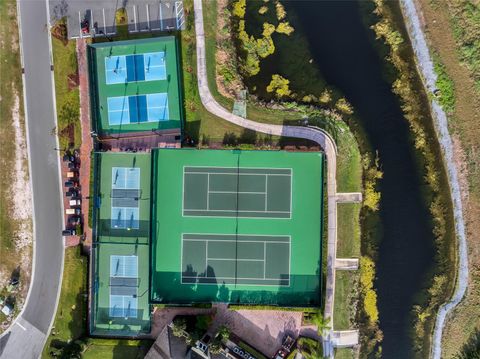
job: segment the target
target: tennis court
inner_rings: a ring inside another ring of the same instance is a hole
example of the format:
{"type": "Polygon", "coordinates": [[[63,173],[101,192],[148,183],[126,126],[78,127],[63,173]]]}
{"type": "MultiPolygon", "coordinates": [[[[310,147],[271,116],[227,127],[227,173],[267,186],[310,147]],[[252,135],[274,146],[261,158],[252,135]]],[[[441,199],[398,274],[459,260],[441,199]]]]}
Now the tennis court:
{"type": "Polygon", "coordinates": [[[138,298],[138,257],[134,255],[130,256],[111,255],[110,258],[110,303],[109,307],[111,317],[136,318],[137,316],[138,298]]]}
{"type": "Polygon", "coordinates": [[[166,80],[166,73],[165,52],[155,52],[153,53],[149,53],[134,55],[130,55],[110,56],[105,58],[105,64],[106,84],[116,84],[128,82],[151,81],[166,80]]]}
{"type": "Polygon", "coordinates": [[[184,167],[183,216],[245,217],[256,218],[291,218],[291,198],[292,170],[275,168],[247,168],[239,167],[235,168],[221,167],[184,167]]]}
{"type": "Polygon", "coordinates": [[[275,151],[157,149],[152,152],[152,240],[151,301],[157,303],[226,302],[260,304],[301,305],[319,304],[320,293],[323,162],[322,154],[275,151]]]}
{"type": "Polygon", "coordinates": [[[150,328],[149,289],[149,254],[150,212],[151,155],[142,153],[103,152],[94,154],[95,182],[95,193],[93,217],[93,231],[94,235],[92,252],[93,270],[91,331],[99,335],[136,335],[140,332],[148,332],[150,328]]]}
{"type": "Polygon", "coordinates": [[[216,283],[220,281],[226,284],[269,285],[289,286],[290,236],[269,236],[214,234],[182,234],[182,283],[216,283]]]}
{"type": "Polygon", "coordinates": [[[93,130],[102,136],[139,132],[176,131],[180,132],[183,117],[181,92],[180,69],[178,54],[177,39],[171,35],[152,38],[110,42],[102,42],[90,44],[88,48],[89,60],[90,96],[92,112],[93,130]]]}
{"type": "Polygon", "coordinates": [[[111,97],[107,99],[108,107],[108,117],[110,125],[132,124],[133,123],[152,122],[167,121],[169,116],[168,107],[168,97],[166,93],[157,93],[155,94],[132,96],[111,97]]]}
{"type": "Polygon", "coordinates": [[[116,228],[139,229],[139,205],[138,201],[141,196],[140,185],[140,168],[112,167],[112,181],[111,204],[112,213],[111,218],[111,222],[112,228],[116,228]]]}

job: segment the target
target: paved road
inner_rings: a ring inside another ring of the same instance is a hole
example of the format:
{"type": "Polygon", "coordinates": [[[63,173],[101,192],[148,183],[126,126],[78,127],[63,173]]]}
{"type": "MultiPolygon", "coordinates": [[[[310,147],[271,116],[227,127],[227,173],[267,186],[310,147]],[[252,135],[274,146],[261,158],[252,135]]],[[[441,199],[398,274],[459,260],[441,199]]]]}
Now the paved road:
{"type": "Polygon", "coordinates": [[[51,323],[54,316],[63,266],[64,249],[61,231],[63,225],[61,196],[60,191],[58,153],[53,149],[57,146],[56,137],[51,134],[56,125],[54,114],[54,105],[50,64],[49,39],[47,29],[47,9],[45,0],[20,0],[18,4],[23,55],[25,72],[24,81],[30,172],[32,183],[34,206],[34,265],[30,290],[25,307],[17,321],[0,339],[0,358],[19,359],[39,358],[51,323]]]}
{"type": "MultiPolygon", "coordinates": [[[[223,108],[213,97],[209,90],[207,77],[202,0],[194,0],[195,25],[196,37],[197,72],[199,92],[201,100],[206,109],[217,116],[242,127],[254,130],[258,132],[281,136],[309,139],[318,143],[324,150],[327,160],[327,172],[328,228],[327,270],[324,317],[330,320],[330,327],[333,327],[333,316],[335,285],[335,264],[337,240],[337,204],[336,181],[336,149],[334,141],[327,133],[320,129],[306,127],[273,125],[255,122],[235,115],[223,108]]],[[[324,355],[333,357],[332,336],[332,331],[330,330],[324,334],[324,355]]]]}

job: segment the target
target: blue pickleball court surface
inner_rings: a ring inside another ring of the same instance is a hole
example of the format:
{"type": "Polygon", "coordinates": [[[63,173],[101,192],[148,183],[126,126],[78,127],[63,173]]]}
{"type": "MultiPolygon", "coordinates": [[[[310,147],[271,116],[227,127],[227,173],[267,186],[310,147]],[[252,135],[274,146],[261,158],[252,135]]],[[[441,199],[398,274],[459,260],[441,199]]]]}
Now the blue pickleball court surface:
{"type": "Polygon", "coordinates": [[[111,56],[105,58],[105,64],[106,84],[116,84],[128,82],[151,81],[166,80],[166,73],[165,52],[155,52],[136,55],[111,56]]]}
{"type": "Polygon", "coordinates": [[[110,125],[119,125],[134,124],[146,122],[157,122],[169,120],[168,99],[167,93],[157,93],[145,95],[131,96],[111,97],[107,99],[108,109],[108,117],[110,125]]]}

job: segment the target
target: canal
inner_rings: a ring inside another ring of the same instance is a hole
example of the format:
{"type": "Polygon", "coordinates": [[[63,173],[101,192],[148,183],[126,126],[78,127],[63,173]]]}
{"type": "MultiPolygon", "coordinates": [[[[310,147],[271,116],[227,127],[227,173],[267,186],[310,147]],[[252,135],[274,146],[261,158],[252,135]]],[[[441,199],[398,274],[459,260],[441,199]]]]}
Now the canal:
{"type": "MultiPolygon", "coordinates": [[[[430,214],[423,195],[424,188],[423,169],[418,165],[407,122],[404,118],[399,101],[391,90],[391,85],[384,77],[384,61],[374,43],[374,33],[364,23],[359,3],[355,1],[291,1],[285,3],[289,19],[295,30],[295,36],[301,36],[312,57],[309,61],[317,69],[309,71],[308,78],[302,81],[314,92],[315,83],[323,87],[324,81],[340,90],[354,107],[357,119],[373,152],[377,150],[384,175],[381,185],[380,223],[377,229],[380,240],[378,250],[376,287],[378,295],[378,306],[380,314],[380,327],[384,334],[382,345],[384,358],[414,358],[413,350],[411,312],[416,297],[422,291],[425,280],[434,263],[435,247],[430,214]],[[320,77],[315,79],[316,71],[320,77]]],[[[251,91],[262,97],[270,96],[262,91],[273,73],[279,73],[291,80],[292,89],[302,85],[295,74],[300,78],[303,70],[290,59],[298,55],[294,52],[286,53],[279,38],[274,38],[277,47],[276,53],[262,62],[261,73],[247,82],[251,91]]]]}

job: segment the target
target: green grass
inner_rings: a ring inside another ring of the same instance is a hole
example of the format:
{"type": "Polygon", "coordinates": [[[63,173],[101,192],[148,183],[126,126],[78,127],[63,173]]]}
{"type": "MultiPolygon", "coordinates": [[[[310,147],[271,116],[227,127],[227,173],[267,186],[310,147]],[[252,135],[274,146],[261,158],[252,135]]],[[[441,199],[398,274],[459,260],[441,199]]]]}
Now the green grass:
{"type": "Polygon", "coordinates": [[[343,258],[354,257],[360,257],[360,251],[361,240],[360,235],[360,214],[361,204],[347,203],[337,204],[337,222],[338,226],[337,231],[337,257],[343,258]]]}
{"type": "Polygon", "coordinates": [[[15,147],[14,136],[14,130],[11,118],[11,114],[16,95],[19,95],[20,107],[20,118],[23,125],[23,107],[22,88],[21,69],[19,49],[14,45],[18,44],[18,35],[16,17],[16,6],[14,0],[0,1],[0,36],[2,40],[2,46],[0,46],[0,71],[1,75],[0,88],[1,99],[0,104],[0,141],[1,145],[0,158],[0,165],[2,169],[0,184],[0,245],[1,251],[0,272],[10,274],[18,265],[18,258],[15,254],[14,235],[17,225],[11,218],[11,186],[14,174],[15,147]]]}
{"type": "Polygon", "coordinates": [[[42,357],[45,358],[50,358],[49,351],[50,343],[54,340],[65,342],[81,338],[85,335],[87,314],[86,309],[86,299],[83,295],[87,293],[87,258],[81,255],[79,247],[73,247],[65,249],[65,261],[61,293],[53,327],[45,346],[42,357]]]}
{"type": "Polygon", "coordinates": [[[440,91],[437,97],[438,101],[443,108],[445,112],[451,114],[455,109],[455,89],[453,80],[449,76],[446,71],[445,66],[441,63],[438,55],[434,53],[433,61],[434,59],[434,69],[437,75],[436,87],[440,91]]]}
{"type": "Polygon", "coordinates": [[[356,271],[337,271],[336,274],[335,301],[334,299],[334,324],[333,328],[336,330],[343,330],[352,329],[353,320],[355,314],[352,310],[356,307],[352,305],[352,297],[356,295],[357,287],[357,279],[358,275],[356,271]]]}
{"type": "Polygon", "coordinates": [[[61,293],[53,327],[45,346],[42,354],[42,358],[52,358],[49,348],[52,340],[59,341],[66,344],[68,341],[81,340],[87,342],[85,352],[82,357],[103,359],[112,358],[143,358],[153,341],[147,340],[134,340],[86,338],[87,334],[87,326],[86,322],[87,314],[87,304],[85,295],[87,291],[87,258],[81,255],[79,247],[71,247],[66,249],[65,254],[65,263],[63,276],[61,293]]]}
{"type": "Polygon", "coordinates": [[[54,69],[56,100],[57,116],[58,126],[57,131],[59,138],[60,149],[73,148],[79,148],[81,144],[81,135],[80,110],[79,91],[78,87],[69,88],[69,83],[68,76],[76,76],[78,70],[77,63],[75,41],[71,40],[65,45],[58,39],[52,36],[52,41],[54,69]]]}
{"type": "Polygon", "coordinates": [[[346,348],[337,348],[339,349],[335,349],[335,358],[338,359],[352,359],[355,357],[354,352],[352,349],[346,348]]]}
{"type": "Polygon", "coordinates": [[[83,359],[133,359],[142,358],[145,356],[153,342],[149,340],[120,340],[110,339],[106,340],[102,339],[94,339],[89,342],[85,351],[82,356],[83,359]]]}

